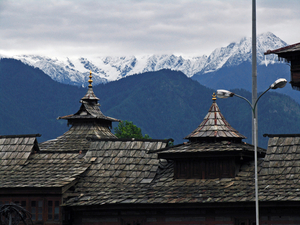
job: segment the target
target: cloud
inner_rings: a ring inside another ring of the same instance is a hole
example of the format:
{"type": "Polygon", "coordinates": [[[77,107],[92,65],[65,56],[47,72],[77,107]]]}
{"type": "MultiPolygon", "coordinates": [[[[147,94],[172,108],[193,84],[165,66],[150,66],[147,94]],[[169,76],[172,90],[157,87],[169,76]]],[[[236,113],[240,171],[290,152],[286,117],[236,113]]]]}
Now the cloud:
{"type": "MultiPolygon", "coordinates": [[[[109,1],[103,0],[23,0],[13,1],[3,0],[0,6],[0,51],[5,53],[30,54],[41,54],[51,56],[120,55],[160,54],[167,53],[173,53],[189,55],[198,55],[209,54],[216,48],[227,45],[231,42],[236,41],[245,36],[251,36],[251,2],[246,0],[167,0],[163,1],[153,0],[113,0],[109,1]]],[[[298,26],[300,18],[298,11],[300,4],[298,0],[287,1],[267,0],[257,5],[257,29],[258,33],[270,31],[274,33],[286,42],[295,41],[300,28],[298,26]]]]}

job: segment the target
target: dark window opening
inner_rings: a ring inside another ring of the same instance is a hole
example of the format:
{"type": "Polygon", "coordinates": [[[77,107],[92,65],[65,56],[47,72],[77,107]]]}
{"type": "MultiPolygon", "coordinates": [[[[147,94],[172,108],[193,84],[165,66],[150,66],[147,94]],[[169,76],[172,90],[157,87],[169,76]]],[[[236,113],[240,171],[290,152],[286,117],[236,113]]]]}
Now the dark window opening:
{"type": "Polygon", "coordinates": [[[60,221],[59,220],[59,216],[60,212],[59,201],[55,201],[49,200],[48,203],[48,220],[60,221]]]}
{"type": "Polygon", "coordinates": [[[234,159],[219,159],[215,158],[217,159],[210,159],[188,160],[180,160],[175,163],[174,177],[178,179],[203,179],[226,178],[230,178],[235,177],[235,164],[234,159]]]}
{"type": "Polygon", "coordinates": [[[43,219],[43,201],[41,200],[37,201],[31,201],[31,205],[30,203],[31,209],[30,211],[32,215],[32,220],[35,221],[42,221],[43,219]]]}

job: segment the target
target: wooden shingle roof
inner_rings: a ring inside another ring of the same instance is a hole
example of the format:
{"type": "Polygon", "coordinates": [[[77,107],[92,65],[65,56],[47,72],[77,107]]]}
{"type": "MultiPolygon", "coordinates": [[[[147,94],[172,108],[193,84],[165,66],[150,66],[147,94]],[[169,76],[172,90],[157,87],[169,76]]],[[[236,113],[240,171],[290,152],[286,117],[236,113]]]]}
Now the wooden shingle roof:
{"type": "Polygon", "coordinates": [[[12,135],[0,136],[0,173],[2,174],[6,172],[7,171],[12,171],[19,168],[23,166],[29,157],[33,152],[38,152],[39,150],[38,144],[36,138],[36,137],[41,135],[35,134],[37,135],[12,135]]]}
{"type": "Polygon", "coordinates": [[[99,99],[95,94],[92,87],[92,76],[90,71],[90,77],[88,89],[87,92],[84,97],[82,97],[80,102],[82,103],[81,107],[80,107],[79,111],[74,114],[60,117],[57,118],[60,119],[67,119],[69,124],[73,124],[74,119],[75,120],[95,120],[105,122],[106,120],[111,127],[111,122],[121,122],[119,121],[121,120],[110,117],[104,115],[101,111],[99,107],[99,102],[98,104],[99,99]]]}
{"type": "Polygon", "coordinates": [[[213,97],[213,102],[207,114],[204,118],[203,122],[191,133],[184,138],[187,139],[200,141],[202,138],[202,140],[206,140],[208,138],[224,138],[233,140],[236,139],[241,140],[247,138],[241,134],[236,130],[229,124],[221,113],[221,112],[216,102],[216,99],[214,95],[213,97]]]}
{"type": "MultiPolygon", "coordinates": [[[[93,143],[91,148],[86,157],[93,158],[94,162],[88,170],[87,174],[75,187],[75,194],[78,196],[69,200],[65,205],[74,206],[92,206],[107,207],[111,205],[146,204],[150,205],[157,204],[192,204],[197,203],[201,204],[214,203],[243,203],[255,201],[254,186],[254,164],[252,160],[242,164],[235,178],[198,179],[174,179],[174,161],[158,160],[156,153],[147,154],[147,149],[152,149],[151,152],[155,152],[156,147],[146,147],[146,142],[105,142],[101,141],[93,143]]],[[[292,137],[271,137],[270,139],[266,157],[258,160],[259,201],[262,205],[266,202],[275,202],[300,201],[300,135],[292,137]]],[[[158,142],[151,145],[157,146],[158,142]]]]}
{"type": "MultiPolygon", "coordinates": [[[[188,153],[191,154],[197,155],[197,153],[201,153],[213,154],[217,156],[216,154],[221,155],[224,153],[232,153],[234,152],[240,156],[250,153],[253,155],[254,151],[254,146],[250,144],[242,142],[238,143],[225,141],[222,141],[218,142],[188,142],[167,148],[158,150],[153,152],[158,153],[160,158],[163,158],[163,155],[168,154],[169,156],[172,154],[181,154],[181,158],[183,155],[188,153]]],[[[260,155],[264,155],[266,151],[265,149],[258,147],[258,154],[260,155]]]]}
{"type": "Polygon", "coordinates": [[[90,163],[82,159],[78,152],[67,153],[61,154],[55,151],[51,152],[48,148],[47,152],[40,151],[37,143],[36,136],[32,135],[16,135],[12,136],[0,136],[0,188],[15,188],[26,187],[30,188],[51,187],[63,187],[73,181],[83,172],[87,169],[90,163]]]}
{"type": "Polygon", "coordinates": [[[25,165],[13,170],[6,170],[1,176],[0,188],[20,188],[29,187],[33,188],[50,187],[52,188],[57,187],[63,187],[69,184],[78,178],[78,176],[84,172],[88,168],[90,164],[81,158],[79,153],[61,153],[49,152],[45,153],[41,151],[40,153],[32,154],[26,162],[25,165]]]}
{"type": "Polygon", "coordinates": [[[110,131],[109,127],[105,126],[100,123],[85,121],[85,122],[73,124],[71,128],[67,132],[60,136],[55,139],[49,140],[44,142],[40,144],[41,151],[49,151],[72,152],[87,151],[89,148],[91,142],[87,139],[93,138],[116,139],[118,138],[110,131]]]}
{"type": "Polygon", "coordinates": [[[269,137],[267,153],[263,162],[261,171],[259,175],[259,184],[260,188],[259,193],[260,197],[259,199],[263,201],[300,201],[300,182],[299,184],[300,176],[300,134],[296,134],[280,135],[276,135],[264,135],[269,137]]]}
{"type": "Polygon", "coordinates": [[[93,141],[89,150],[86,154],[85,157],[87,161],[92,161],[91,166],[85,174],[76,185],[74,193],[72,195],[77,194],[77,197],[70,200],[67,204],[72,205],[83,205],[100,204],[122,202],[127,202],[128,198],[131,194],[138,195],[142,198],[144,198],[134,186],[140,186],[146,188],[145,191],[157,174],[160,164],[156,154],[147,154],[151,150],[155,150],[166,147],[169,141],[169,140],[102,140],[93,141]]]}
{"type": "Polygon", "coordinates": [[[94,205],[106,207],[109,205],[130,204],[168,204],[222,202],[239,202],[254,201],[254,170],[253,163],[247,163],[243,165],[235,178],[211,179],[174,179],[174,166],[173,161],[169,161],[162,159],[158,159],[156,153],[149,153],[166,146],[167,142],[155,141],[105,141],[101,140],[93,143],[85,157],[90,158],[93,162],[91,166],[79,182],[75,186],[75,190],[71,196],[78,195],[70,200],[64,205],[73,206],[94,206],[94,205]]]}

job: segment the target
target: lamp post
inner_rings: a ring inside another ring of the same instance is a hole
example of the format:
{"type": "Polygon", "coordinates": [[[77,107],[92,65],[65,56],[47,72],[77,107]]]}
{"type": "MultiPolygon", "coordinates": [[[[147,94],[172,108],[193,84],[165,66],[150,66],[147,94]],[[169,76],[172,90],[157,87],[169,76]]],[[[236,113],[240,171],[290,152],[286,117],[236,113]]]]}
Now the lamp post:
{"type": "Polygon", "coordinates": [[[268,89],[261,94],[253,104],[251,104],[249,100],[244,97],[231,92],[226,90],[217,90],[217,97],[220,98],[226,98],[235,96],[245,100],[246,101],[247,101],[250,106],[252,110],[252,114],[254,129],[254,139],[253,137],[254,143],[254,149],[255,157],[254,155],[255,161],[255,198],[256,218],[256,225],[259,225],[259,214],[258,193],[258,174],[257,169],[258,171],[257,158],[257,132],[256,107],[259,100],[265,93],[271,89],[283,88],[286,84],[287,80],[283,78],[280,78],[275,81],[268,89]]]}

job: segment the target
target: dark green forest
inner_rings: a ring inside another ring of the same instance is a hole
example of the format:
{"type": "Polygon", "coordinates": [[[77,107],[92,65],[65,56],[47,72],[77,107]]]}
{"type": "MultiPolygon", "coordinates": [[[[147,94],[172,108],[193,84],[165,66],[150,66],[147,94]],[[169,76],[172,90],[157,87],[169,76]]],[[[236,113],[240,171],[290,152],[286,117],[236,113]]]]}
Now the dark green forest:
{"type": "MultiPolygon", "coordinates": [[[[212,103],[212,95],[215,90],[203,86],[199,82],[186,77],[183,73],[169,70],[162,70],[155,72],[149,72],[124,78],[110,83],[94,86],[94,92],[100,100],[100,108],[105,115],[124,120],[132,121],[136,125],[142,129],[143,134],[147,134],[154,139],[162,139],[173,138],[176,144],[183,142],[183,138],[195,129],[202,121],[212,103]]],[[[1,109],[0,116],[0,135],[17,134],[27,134],[40,133],[39,142],[55,138],[68,130],[66,121],[56,120],[57,117],[76,113],[80,106],[79,100],[85,95],[87,89],[58,83],[54,81],[40,70],[23,64],[19,61],[11,59],[0,59],[0,75],[1,79],[0,88],[0,105],[1,109]]],[[[263,137],[263,133],[276,134],[299,133],[300,121],[300,107],[298,103],[287,95],[280,94],[275,91],[270,91],[259,101],[258,110],[259,146],[266,148],[268,139],[263,137]]],[[[251,142],[251,110],[249,105],[244,101],[238,98],[217,99],[217,103],[226,119],[234,128],[247,137],[246,142],[251,142]]],[[[251,100],[251,93],[243,89],[231,90],[251,100]]]]}

